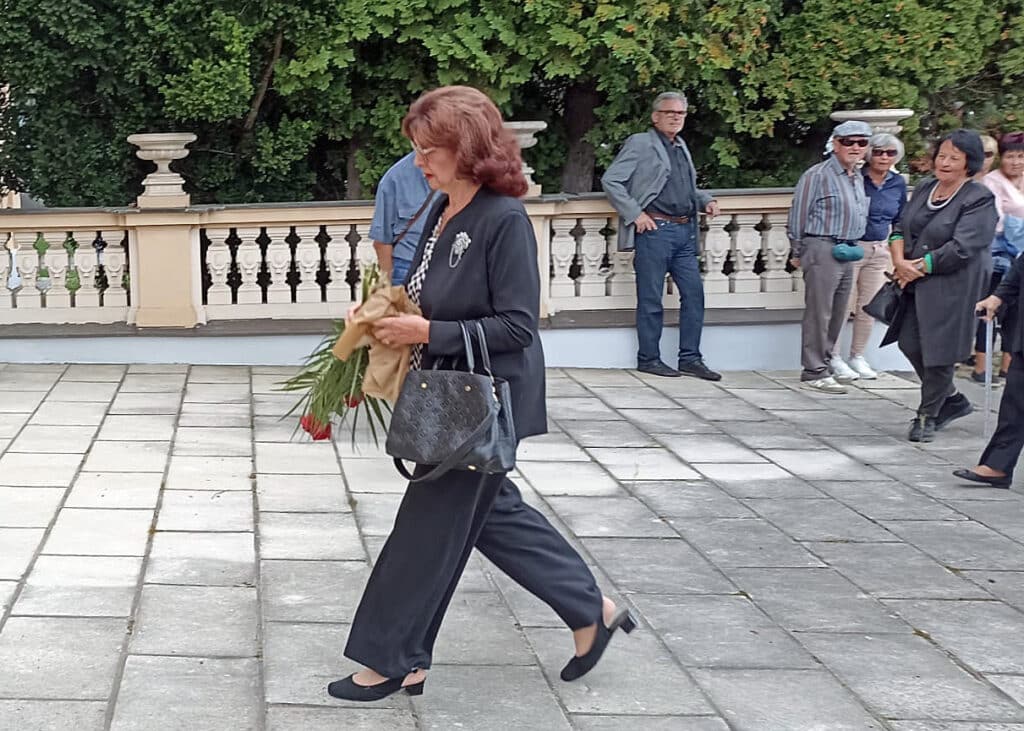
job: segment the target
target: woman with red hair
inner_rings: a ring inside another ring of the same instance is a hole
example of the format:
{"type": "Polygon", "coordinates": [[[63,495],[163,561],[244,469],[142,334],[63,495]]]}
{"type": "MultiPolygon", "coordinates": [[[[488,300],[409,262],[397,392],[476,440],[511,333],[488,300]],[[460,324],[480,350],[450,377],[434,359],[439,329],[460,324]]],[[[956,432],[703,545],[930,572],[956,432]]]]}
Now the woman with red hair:
{"type": "MultiPolygon", "coordinates": [[[[385,344],[413,346],[412,367],[429,368],[442,357],[449,363],[465,351],[460,323],[483,326],[494,375],[509,382],[517,440],[546,432],[544,359],[538,329],[540,289],[536,242],[531,222],[520,199],[527,191],[519,148],[492,101],[477,89],[455,86],[428,91],[412,105],[401,127],[431,188],[442,192],[424,224],[425,235],[414,256],[406,286],[411,299],[419,305],[424,316],[403,315],[378,321],[373,334],[385,344]]],[[[430,667],[434,642],[454,590],[474,547],[518,583],[551,606],[574,633],[575,654],[561,672],[562,680],[574,680],[595,667],[615,629],[633,630],[633,617],[603,596],[583,559],[537,510],[524,503],[515,484],[503,473],[484,478],[472,471],[453,470],[434,480],[409,484],[397,513],[393,529],[377,560],[352,624],[344,655],[366,667],[327,686],[333,697],[358,701],[380,700],[404,688],[410,694],[422,694],[425,672],[430,667]]],[[[418,465],[416,477],[430,470],[418,465]]]]}

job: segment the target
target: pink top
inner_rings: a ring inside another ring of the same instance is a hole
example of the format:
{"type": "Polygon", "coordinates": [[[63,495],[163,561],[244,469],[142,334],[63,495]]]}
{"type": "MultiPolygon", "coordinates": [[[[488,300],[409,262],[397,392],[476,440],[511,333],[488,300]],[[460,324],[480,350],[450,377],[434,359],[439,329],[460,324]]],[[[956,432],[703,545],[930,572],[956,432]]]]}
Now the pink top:
{"type": "Polygon", "coordinates": [[[1009,179],[999,170],[995,170],[986,175],[982,180],[983,184],[989,188],[994,194],[999,215],[996,231],[1001,233],[1004,228],[1004,216],[1008,214],[1024,219],[1024,176],[1016,184],[1009,179]]]}

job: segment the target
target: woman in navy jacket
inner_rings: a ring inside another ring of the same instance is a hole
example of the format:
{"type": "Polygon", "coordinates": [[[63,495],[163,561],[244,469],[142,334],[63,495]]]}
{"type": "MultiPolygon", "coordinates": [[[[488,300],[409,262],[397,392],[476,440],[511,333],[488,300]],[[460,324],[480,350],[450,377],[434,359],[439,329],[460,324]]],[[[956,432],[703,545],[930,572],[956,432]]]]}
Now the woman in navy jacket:
{"type": "MultiPolygon", "coordinates": [[[[484,326],[494,374],[509,381],[517,439],[546,432],[544,360],[538,329],[540,283],[534,229],[519,198],[528,190],[515,137],[503,129],[500,112],[484,94],[469,87],[446,87],[426,93],[412,105],[403,123],[403,133],[412,140],[417,163],[432,188],[442,193],[425,222],[423,238],[414,257],[406,285],[411,299],[419,304],[424,316],[404,315],[379,321],[373,334],[385,344],[413,345],[413,367],[429,368],[437,359],[459,356],[464,348],[458,321],[484,326]]],[[[576,653],[562,671],[562,680],[574,680],[593,668],[617,627],[630,632],[634,620],[603,596],[585,562],[539,512],[524,503],[516,486],[503,474],[482,479],[476,472],[453,470],[433,481],[409,484],[397,514],[393,529],[375,565],[352,624],[345,654],[366,668],[328,686],[330,695],[349,700],[376,701],[404,688],[411,694],[420,694],[438,630],[471,551],[476,546],[493,564],[552,607],[573,632],[576,653]]]]}

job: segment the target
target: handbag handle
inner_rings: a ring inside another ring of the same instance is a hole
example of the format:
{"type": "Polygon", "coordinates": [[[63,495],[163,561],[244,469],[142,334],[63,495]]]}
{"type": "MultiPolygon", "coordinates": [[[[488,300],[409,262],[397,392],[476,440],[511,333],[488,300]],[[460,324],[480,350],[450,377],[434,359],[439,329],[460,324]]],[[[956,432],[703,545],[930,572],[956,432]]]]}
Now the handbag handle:
{"type": "MultiPolygon", "coordinates": [[[[472,373],[475,372],[475,359],[470,335],[464,321],[458,321],[463,339],[463,343],[468,367],[468,372],[472,373]]],[[[436,358],[432,366],[432,370],[439,370],[446,356],[436,358]]],[[[452,362],[453,366],[457,366],[458,360],[457,356],[452,356],[452,362]]]]}

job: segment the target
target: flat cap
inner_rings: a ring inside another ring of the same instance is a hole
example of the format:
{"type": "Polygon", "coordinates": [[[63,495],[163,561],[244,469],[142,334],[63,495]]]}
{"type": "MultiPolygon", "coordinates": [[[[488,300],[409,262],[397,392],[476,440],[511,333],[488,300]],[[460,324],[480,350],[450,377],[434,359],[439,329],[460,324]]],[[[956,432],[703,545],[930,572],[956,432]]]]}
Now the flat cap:
{"type": "Polygon", "coordinates": [[[871,137],[873,133],[871,126],[866,122],[855,120],[849,120],[843,122],[835,127],[831,137],[871,137]]]}

